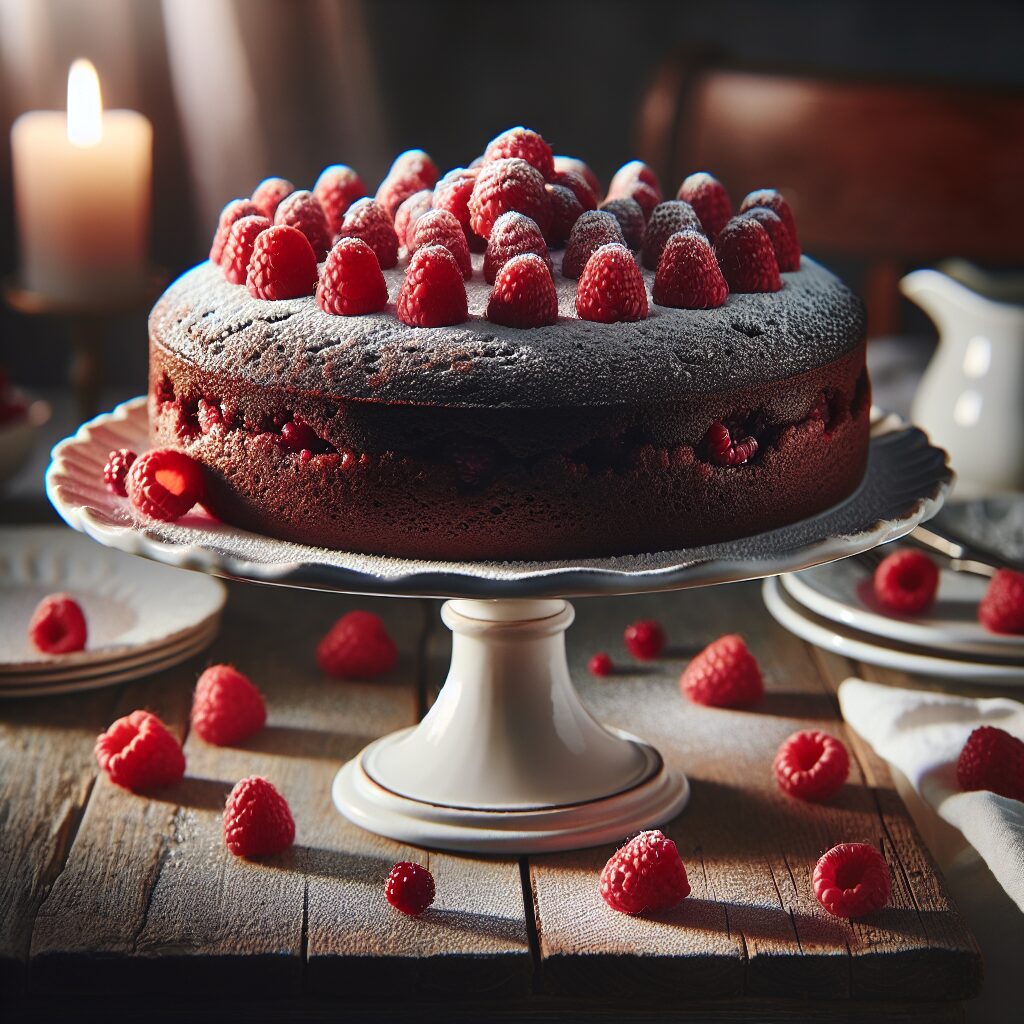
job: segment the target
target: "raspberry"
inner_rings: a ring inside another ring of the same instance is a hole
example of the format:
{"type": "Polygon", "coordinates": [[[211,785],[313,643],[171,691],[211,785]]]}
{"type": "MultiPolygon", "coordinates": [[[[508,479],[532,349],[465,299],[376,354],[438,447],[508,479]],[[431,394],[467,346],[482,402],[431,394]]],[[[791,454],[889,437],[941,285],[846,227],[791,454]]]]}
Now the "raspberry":
{"type": "Polygon", "coordinates": [[[87,625],[81,606],[67,593],[56,593],[43,598],[35,608],[28,627],[28,636],[35,648],[44,654],[63,654],[84,650],[87,639],[87,625]]]}
{"type": "Polygon", "coordinates": [[[376,256],[368,244],[359,237],[340,238],[328,256],[321,275],[316,294],[317,305],[326,312],[337,315],[350,316],[382,311],[387,306],[388,296],[387,287],[376,256]]]}
{"type": "Polygon", "coordinates": [[[307,190],[300,190],[294,192],[280,203],[275,214],[275,225],[282,225],[297,228],[306,236],[318,260],[322,259],[331,246],[332,234],[322,207],[313,194],[307,190]]]}
{"type": "Polygon", "coordinates": [[[343,237],[359,237],[372,248],[377,257],[381,270],[396,267],[398,260],[398,238],[390,217],[375,200],[365,198],[357,201],[346,211],[339,234],[343,237]]]}
{"type": "Polygon", "coordinates": [[[332,446],[318,435],[310,425],[296,417],[282,425],[280,433],[282,446],[286,451],[313,454],[320,454],[334,450],[332,446]]]}
{"type": "Polygon", "coordinates": [[[778,291],[782,286],[778,264],[770,237],[764,227],[756,220],[732,218],[717,236],[715,243],[716,255],[723,274],[731,291],[741,293],[778,291]]]}
{"type": "Polygon", "coordinates": [[[204,487],[200,465],[183,453],[172,449],[156,449],[145,453],[134,461],[128,473],[128,493],[133,505],[142,513],[153,518],[170,522],[182,517],[203,497],[204,487]]]}
{"type": "Polygon", "coordinates": [[[640,833],[616,851],[603,868],[600,878],[600,892],[607,905],[618,912],[633,914],[674,906],[689,895],[691,890],[684,865],[675,843],[657,829],[640,833]]]}
{"type": "Polygon", "coordinates": [[[267,177],[257,186],[251,197],[251,201],[258,207],[260,214],[272,222],[277,209],[282,200],[295,191],[294,183],[279,177],[267,177]]]}
{"type": "Polygon", "coordinates": [[[1024,633],[1024,574],[1007,569],[1000,569],[994,575],[978,608],[978,620],[986,628],[995,633],[1016,634],[1024,633]]]}
{"type": "Polygon", "coordinates": [[[615,198],[631,198],[640,206],[645,220],[649,220],[657,206],[663,201],[660,192],[643,182],[638,180],[631,187],[627,196],[611,197],[615,198]]]}
{"type": "Polygon", "coordinates": [[[764,227],[770,238],[774,249],[780,272],[790,272],[800,270],[800,250],[786,225],[774,211],[763,207],[754,207],[741,214],[743,218],[756,220],[764,227]]]}
{"type": "Polygon", "coordinates": [[[597,207],[596,197],[586,180],[578,173],[571,171],[554,172],[550,180],[551,184],[568,188],[573,193],[584,210],[593,210],[597,207]]]}
{"type": "Polygon", "coordinates": [[[630,249],[637,251],[642,247],[646,228],[646,222],[643,211],[639,204],[633,198],[618,198],[604,201],[599,209],[613,215],[619,223],[625,242],[630,249]]]}
{"type": "Polygon", "coordinates": [[[653,302],[666,307],[691,309],[706,309],[721,306],[728,296],[728,286],[722,274],[710,244],[703,234],[690,230],[672,234],[664,247],[659,261],[653,288],[653,302]]]}
{"type": "Polygon", "coordinates": [[[313,194],[320,203],[332,235],[339,235],[343,217],[353,202],[367,195],[367,190],[363,181],[354,169],[344,164],[329,165],[322,171],[313,188],[313,194]]]}
{"type": "Polygon", "coordinates": [[[1024,801],[1024,742],[1002,729],[990,726],[982,726],[973,730],[960,753],[957,763],[957,778],[960,786],[964,791],[987,790],[1010,799],[1024,801]]]}
{"type": "Polygon", "coordinates": [[[743,200],[740,206],[740,213],[744,213],[753,209],[762,208],[770,210],[778,215],[788,230],[793,245],[796,251],[798,269],[800,252],[797,228],[791,209],[781,193],[774,189],[761,189],[749,193],[743,200]]]}
{"type": "Polygon", "coordinates": [[[260,208],[250,200],[242,199],[235,199],[228,203],[223,209],[220,215],[217,228],[209,254],[209,258],[212,263],[219,265],[230,230],[235,221],[247,216],[262,215],[260,208]]]}
{"type": "Polygon", "coordinates": [[[639,184],[645,184],[656,197],[655,206],[662,201],[662,193],[660,183],[653,169],[643,161],[633,160],[620,167],[615,173],[610,184],[607,196],[608,199],[632,197],[635,186],[639,184]]]}
{"type": "Polygon", "coordinates": [[[248,216],[237,220],[232,226],[221,257],[221,265],[226,281],[236,285],[245,285],[248,269],[256,239],[262,232],[271,226],[270,220],[262,216],[248,216]]]}
{"type": "Polygon", "coordinates": [[[849,757],[843,742],[821,731],[799,731],[794,733],[779,747],[773,763],[773,769],[780,788],[791,796],[808,801],[822,801],[841,789],[849,773],[849,757]]]}
{"type": "Polygon", "coordinates": [[[662,253],[669,238],[678,232],[691,231],[702,233],[699,219],[690,204],[677,200],[660,203],[653,211],[646,226],[642,250],[642,264],[649,269],[656,270],[662,253]]]}
{"type": "Polygon", "coordinates": [[[420,217],[431,209],[433,204],[433,192],[429,190],[420,190],[409,197],[397,209],[394,222],[394,226],[399,246],[408,248],[411,228],[420,217]]]}
{"type": "Polygon", "coordinates": [[[229,746],[237,743],[261,729],[266,721],[266,711],[262,696],[250,679],[230,665],[218,664],[206,668],[198,679],[192,705],[191,725],[201,738],[209,743],[221,746],[229,746]]]}
{"type": "Polygon", "coordinates": [[[291,846],[295,837],[295,826],[293,816],[285,799],[270,782],[258,775],[239,780],[227,798],[223,819],[223,833],[226,846],[236,856],[250,858],[270,855],[281,852],[291,846]]]}
{"type": "Polygon", "coordinates": [[[664,629],[656,620],[642,620],[628,625],[624,632],[624,640],[628,651],[636,658],[643,661],[655,659],[660,656],[665,647],[666,639],[664,629]]]}
{"type": "Polygon", "coordinates": [[[615,669],[612,660],[608,654],[602,651],[594,654],[588,661],[587,667],[589,672],[593,675],[599,677],[605,677],[611,675],[615,669]]]}
{"type": "Polygon", "coordinates": [[[600,182],[593,170],[582,160],[578,158],[560,155],[554,155],[553,160],[555,173],[571,171],[580,174],[587,183],[595,197],[602,194],[600,182]]]}
{"type": "Polygon", "coordinates": [[[525,215],[515,212],[509,212],[498,218],[492,229],[485,253],[483,268],[485,280],[489,283],[494,283],[500,270],[512,257],[526,253],[533,253],[539,256],[550,270],[551,263],[546,242],[537,223],[525,215]]]}
{"type": "Polygon", "coordinates": [[[545,180],[552,180],[555,172],[552,151],[547,142],[536,131],[520,126],[505,131],[495,138],[487,145],[483,159],[485,165],[501,159],[514,158],[521,159],[536,169],[545,180]]]}
{"type": "Polygon", "coordinates": [[[110,452],[103,469],[103,478],[109,490],[120,497],[127,497],[127,489],[126,485],[128,471],[138,455],[130,449],[118,449],[110,452]]]}
{"type": "Polygon", "coordinates": [[[340,617],[317,646],[316,655],[318,664],[322,671],[336,678],[346,679],[359,678],[373,678],[389,671],[397,664],[398,654],[397,649],[382,620],[371,612],[355,610],[340,617]]]}
{"type": "Polygon", "coordinates": [[[439,171],[437,166],[430,156],[420,148],[405,151],[397,156],[388,171],[387,178],[398,179],[407,179],[418,183],[418,190],[425,189],[432,189],[439,179],[439,171]]]}
{"type": "Polygon", "coordinates": [[[456,168],[447,173],[435,186],[433,196],[433,208],[438,209],[446,209],[454,215],[462,227],[472,251],[481,251],[485,241],[475,234],[470,225],[469,202],[479,171],[462,168],[456,168]]]}
{"type": "Polygon", "coordinates": [[[530,164],[520,159],[511,158],[498,160],[482,165],[469,200],[470,224],[472,231],[484,238],[488,238],[495,223],[502,214],[511,211],[523,213],[536,221],[543,231],[547,225],[547,195],[543,176],[530,164]]]}
{"type": "Polygon", "coordinates": [[[711,461],[717,466],[737,466],[746,463],[757,453],[759,446],[755,437],[748,435],[738,440],[732,438],[729,428],[721,422],[716,422],[709,427],[704,439],[704,446],[711,461]]]}
{"type": "Polygon", "coordinates": [[[705,234],[713,242],[732,216],[732,203],[723,185],[711,175],[704,171],[689,175],[682,183],[677,194],[677,199],[688,202],[693,208],[700,220],[705,234]]]}
{"type": "Polygon", "coordinates": [[[863,843],[843,843],[832,848],[819,859],[813,872],[813,888],[819,904],[831,915],[845,918],[862,917],[884,907],[888,901],[891,893],[891,878],[889,869],[884,859],[872,845],[863,843]]]}
{"type": "Polygon", "coordinates": [[[612,243],[601,247],[590,257],[577,285],[576,304],[577,315],[584,320],[607,323],[635,321],[644,319],[648,313],[647,293],[641,273],[629,249],[622,244],[612,243]]]}
{"type": "Polygon", "coordinates": [[[145,710],[136,710],[127,716],[118,719],[96,739],[95,754],[99,766],[115,784],[134,791],[139,791],[172,784],[184,775],[185,759],[180,743],[157,716],[145,710]]]}
{"type": "Polygon", "coordinates": [[[468,301],[462,273],[455,258],[447,248],[435,244],[419,249],[413,256],[399,290],[396,302],[396,315],[401,322],[416,327],[434,327],[459,324],[468,318],[468,301]]]}
{"type": "Polygon", "coordinates": [[[876,568],[873,577],[873,592],[878,601],[886,608],[899,614],[914,615],[924,613],[933,603],[939,586],[939,571],[935,564],[921,551],[903,549],[888,555],[876,568]]]}
{"type": "Polygon", "coordinates": [[[558,314],[558,299],[550,270],[541,257],[535,253],[523,253],[506,262],[499,273],[488,303],[486,317],[492,322],[518,328],[529,328],[555,324],[558,314]]]}
{"type": "Polygon", "coordinates": [[[409,916],[417,916],[422,913],[433,903],[435,896],[435,884],[432,874],[425,867],[413,862],[398,862],[390,871],[385,886],[385,896],[388,903],[400,912],[409,916]]]}
{"type": "Polygon", "coordinates": [[[622,232],[615,217],[603,211],[589,211],[582,214],[575,223],[569,237],[562,263],[562,274],[567,277],[578,278],[592,255],[602,246],[611,243],[625,244],[622,232]]]}
{"type": "Polygon", "coordinates": [[[548,198],[548,227],[545,235],[546,241],[552,248],[560,248],[564,246],[577,220],[583,214],[584,209],[572,191],[564,186],[547,184],[545,188],[548,198]]]}
{"type": "Polygon", "coordinates": [[[693,702],[716,707],[745,707],[758,701],[763,695],[763,682],[759,666],[739,634],[727,634],[714,641],[692,659],[682,674],[680,684],[682,692],[693,702]]]}
{"type": "Polygon", "coordinates": [[[259,234],[254,244],[246,279],[247,290],[254,298],[268,300],[282,300],[313,294],[317,281],[317,257],[305,234],[296,228],[283,225],[274,225],[259,234]]]}
{"type": "Polygon", "coordinates": [[[465,281],[472,277],[472,265],[465,235],[456,217],[447,210],[431,210],[420,217],[413,226],[408,249],[410,257],[421,248],[428,246],[441,246],[447,249],[455,259],[465,281]]]}
{"type": "Polygon", "coordinates": [[[417,179],[406,177],[388,177],[380,185],[374,197],[375,201],[391,223],[395,220],[398,209],[405,201],[424,188],[423,184],[417,179]]]}

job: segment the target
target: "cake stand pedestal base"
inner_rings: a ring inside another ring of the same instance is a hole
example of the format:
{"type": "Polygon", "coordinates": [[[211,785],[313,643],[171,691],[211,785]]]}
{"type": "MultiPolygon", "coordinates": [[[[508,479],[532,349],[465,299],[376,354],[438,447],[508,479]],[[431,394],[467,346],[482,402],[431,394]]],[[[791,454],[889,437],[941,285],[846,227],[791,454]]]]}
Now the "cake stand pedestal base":
{"type": "Polygon", "coordinates": [[[571,605],[561,599],[448,600],[441,617],[454,634],[449,675],[433,707],[420,724],[374,741],[339,771],[333,786],[333,800],[343,815],[364,828],[413,845],[458,850],[512,854],[574,849],[613,841],[671,819],[684,807],[690,793],[686,778],[666,766],[658,752],[634,736],[599,724],[582,705],[570,679],[563,637],[574,616],[571,605]]]}

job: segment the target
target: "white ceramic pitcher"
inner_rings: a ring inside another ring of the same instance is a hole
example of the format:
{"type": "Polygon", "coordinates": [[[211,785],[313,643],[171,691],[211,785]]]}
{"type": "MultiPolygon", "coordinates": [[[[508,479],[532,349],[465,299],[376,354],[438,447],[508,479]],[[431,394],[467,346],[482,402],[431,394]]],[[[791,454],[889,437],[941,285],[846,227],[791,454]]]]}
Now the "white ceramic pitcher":
{"type": "Polygon", "coordinates": [[[952,261],[943,267],[949,272],[929,269],[914,271],[900,280],[901,291],[931,317],[939,331],[939,344],[918,388],[912,407],[913,421],[928,433],[932,441],[947,450],[957,475],[956,498],[961,499],[1024,490],[1024,292],[1018,279],[993,277],[964,262],[952,261]]]}

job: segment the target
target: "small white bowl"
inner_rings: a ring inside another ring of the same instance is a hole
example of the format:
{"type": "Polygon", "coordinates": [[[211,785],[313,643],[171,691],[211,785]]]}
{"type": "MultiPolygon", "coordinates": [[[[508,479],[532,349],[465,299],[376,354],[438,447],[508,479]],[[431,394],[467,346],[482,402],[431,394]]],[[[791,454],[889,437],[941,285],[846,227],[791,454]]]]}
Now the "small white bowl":
{"type": "MultiPolygon", "coordinates": [[[[30,455],[39,430],[50,418],[52,410],[48,402],[38,400],[30,400],[24,415],[0,426],[0,482],[6,481],[13,477],[25,463],[30,455]]],[[[31,396],[21,395],[27,399],[31,396]]]]}

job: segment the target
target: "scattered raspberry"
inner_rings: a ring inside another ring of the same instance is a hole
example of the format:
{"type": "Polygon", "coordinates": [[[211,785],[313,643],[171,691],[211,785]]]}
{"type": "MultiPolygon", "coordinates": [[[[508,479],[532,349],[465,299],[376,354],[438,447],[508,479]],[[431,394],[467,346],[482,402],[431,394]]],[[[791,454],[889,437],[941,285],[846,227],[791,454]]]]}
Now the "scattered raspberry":
{"type": "Polygon", "coordinates": [[[465,280],[472,278],[472,264],[465,235],[456,217],[447,210],[430,210],[422,215],[413,225],[408,248],[410,257],[420,249],[427,246],[441,246],[447,249],[455,259],[465,280]]]}
{"type": "Polygon", "coordinates": [[[109,490],[120,497],[127,497],[127,475],[132,463],[137,459],[137,454],[129,449],[118,449],[110,452],[103,469],[103,478],[109,490]]]}
{"type": "Polygon", "coordinates": [[[990,726],[982,726],[973,730],[960,753],[957,764],[957,778],[960,786],[964,791],[987,790],[1010,799],[1024,801],[1024,742],[1002,729],[990,726]]]}
{"type": "Polygon", "coordinates": [[[260,233],[255,241],[247,272],[246,285],[250,294],[255,298],[273,301],[299,297],[312,294],[317,282],[317,257],[305,234],[296,228],[283,225],[274,225],[260,233]]]}
{"type": "Polygon", "coordinates": [[[875,570],[873,578],[873,590],[876,598],[884,607],[899,614],[914,615],[924,613],[933,603],[939,586],[939,571],[935,564],[922,552],[903,548],[887,556],[875,570]]]}
{"type": "Polygon", "coordinates": [[[508,212],[498,218],[492,229],[485,253],[483,268],[485,280],[493,285],[500,270],[512,257],[526,253],[534,253],[540,257],[550,269],[551,262],[544,236],[536,222],[524,215],[516,212],[508,212]]]}
{"type": "Polygon", "coordinates": [[[607,323],[635,321],[644,319],[649,314],[646,288],[639,268],[629,249],[623,244],[613,243],[601,247],[590,257],[577,285],[576,308],[578,316],[584,320],[607,323]]]}
{"type": "Polygon", "coordinates": [[[317,646],[316,655],[318,664],[322,671],[331,676],[342,679],[371,678],[384,674],[394,667],[398,659],[397,649],[382,620],[371,612],[355,610],[340,617],[317,646]]]}
{"type": "Polygon", "coordinates": [[[646,221],[643,210],[633,198],[618,198],[604,201],[599,209],[613,215],[619,223],[625,242],[630,249],[637,251],[642,247],[646,228],[646,221]]]}
{"type": "Polygon", "coordinates": [[[353,203],[345,214],[339,234],[343,237],[359,237],[369,245],[377,257],[380,269],[390,269],[398,264],[398,238],[390,217],[375,200],[364,198],[353,203]]]}
{"type": "Polygon", "coordinates": [[[774,249],[780,272],[789,272],[799,270],[800,264],[800,250],[786,225],[774,211],[761,207],[753,207],[740,215],[744,218],[756,220],[764,227],[770,238],[774,249]]]}
{"type": "Polygon", "coordinates": [[[680,685],[682,692],[693,702],[710,706],[736,708],[751,705],[763,697],[763,682],[759,666],[739,634],[727,634],[714,641],[692,659],[681,676],[680,685]]]}
{"type": "Polygon", "coordinates": [[[677,199],[688,202],[697,214],[703,227],[704,232],[713,242],[732,217],[732,203],[723,185],[711,175],[703,171],[689,175],[682,183],[677,194],[677,199]]]}
{"type": "Polygon", "coordinates": [[[502,214],[511,211],[523,213],[536,221],[543,231],[547,225],[547,195],[544,178],[532,165],[520,159],[511,158],[498,160],[482,165],[469,200],[470,222],[471,229],[483,238],[488,238],[495,223],[502,214]]]}
{"type": "Polygon", "coordinates": [[[746,463],[757,453],[759,445],[755,437],[748,435],[737,440],[733,438],[728,427],[719,421],[709,427],[704,439],[704,445],[711,461],[717,466],[737,466],[746,463]]]}
{"type": "Polygon", "coordinates": [[[643,661],[652,660],[660,656],[664,649],[666,641],[664,629],[656,620],[641,620],[627,626],[624,632],[624,639],[627,649],[633,657],[643,661]]]}
{"type": "Polygon", "coordinates": [[[365,241],[356,237],[346,237],[340,239],[328,255],[318,285],[316,296],[318,306],[327,313],[346,316],[360,315],[384,310],[388,301],[387,287],[375,253],[365,241]]]}
{"type": "Polygon", "coordinates": [[[286,800],[270,782],[258,775],[239,780],[228,796],[223,817],[223,833],[226,846],[236,856],[251,858],[276,854],[291,846],[295,837],[294,819],[286,800]]]}
{"type": "Polygon", "coordinates": [[[29,639],[38,651],[48,654],[63,654],[84,650],[87,639],[87,625],[81,606],[67,593],[56,593],[43,598],[35,608],[28,627],[29,639]]]}
{"type": "Polygon", "coordinates": [[[394,179],[408,179],[418,184],[418,190],[425,189],[433,189],[439,178],[439,169],[431,157],[421,149],[412,149],[403,152],[396,157],[388,172],[387,177],[394,179]]]}
{"type": "Polygon", "coordinates": [[[516,328],[529,328],[555,324],[558,314],[558,300],[550,269],[540,256],[532,252],[518,255],[506,262],[499,273],[489,300],[486,313],[487,319],[493,322],[516,328]]]}
{"type": "Polygon", "coordinates": [[[584,209],[572,191],[564,186],[547,184],[545,188],[548,198],[548,226],[545,235],[546,242],[553,248],[560,248],[565,245],[576,222],[583,213],[584,209]]]}
{"type": "Polygon", "coordinates": [[[209,743],[221,746],[228,746],[238,743],[262,728],[266,721],[266,710],[262,696],[249,678],[230,665],[218,664],[207,668],[198,679],[191,711],[191,725],[201,738],[209,743]]]}
{"type": "Polygon", "coordinates": [[[280,203],[275,214],[275,225],[282,225],[297,228],[306,236],[318,260],[322,259],[331,246],[333,233],[328,225],[327,219],[319,202],[309,190],[300,190],[294,192],[280,203]]]}
{"type": "Polygon", "coordinates": [[[144,514],[156,519],[171,522],[183,516],[203,497],[204,487],[200,465],[184,453],[171,449],[156,449],[145,453],[134,461],[129,470],[127,490],[133,506],[144,514]]]}
{"type": "Polygon", "coordinates": [[[459,324],[468,318],[468,300],[462,273],[455,259],[446,247],[434,245],[421,248],[413,256],[399,290],[396,302],[396,315],[401,322],[416,327],[434,327],[459,324]]]}
{"type": "Polygon", "coordinates": [[[250,200],[256,205],[263,216],[272,222],[274,218],[277,208],[281,201],[295,191],[294,183],[279,177],[270,177],[263,180],[254,191],[250,200]]]}
{"type": "Polygon", "coordinates": [[[742,202],[740,208],[740,214],[756,208],[762,208],[770,210],[778,215],[788,230],[793,246],[796,251],[797,267],[793,269],[799,269],[799,258],[800,250],[796,223],[790,208],[783,196],[776,189],[761,189],[749,193],[742,202]]]}
{"type": "Polygon", "coordinates": [[[978,619],[984,627],[995,633],[1014,634],[1024,633],[1024,574],[1007,569],[1000,569],[994,575],[978,608],[978,619]]]}
{"type": "Polygon", "coordinates": [[[219,265],[230,230],[235,221],[247,216],[263,215],[258,206],[250,200],[242,199],[235,199],[226,204],[220,215],[217,228],[209,254],[209,258],[212,263],[219,265]]]}
{"type": "Polygon", "coordinates": [[[554,169],[555,173],[564,172],[574,172],[580,174],[587,183],[595,197],[602,194],[601,184],[593,170],[582,160],[578,158],[560,155],[554,155],[553,160],[554,169]]]}
{"type": "Polygon", "coordinates": [[[819,731],[800,731],[791,735],[779,748],[773,763],[773,769],[780,788],[791,796],[808,801],[820,801],[826,799],[841,788],[849,774],[849,756],[843,743],[830,735],[819,731]]]}
{"type": "Polygon", "coordinates": [[[573,193],[584,210],[595,210],[597,205],[596,196],[582,175],[572,171],[565,171],[561,172],[555,172],[550,181],[551,184],[569,188],[573,193]]]}
{"type": "Polygon", "coordinates": [[[413,226],[418,219],[433,207],[433,192],[429,190],[422,190],[413,194],[398,207],[395,217],[394,226],[399,246],[408,248],[410,240],[409,235],[413,226]]]}
{"type": "Polygon", "coordinates": [[[130,715],[118,719],[98,737],[95,746],[95,755],[100,768],[105,771],[113,783],[134,791],[141,791],[172,784],[183,776],[185,769],[185,759],[180,743],[157,716],[145,710],[135,710],[130,715]]]}
{"type": "Polygon", "coordinates": [[[552,180],[555,172],[551,147],[537,132],[520,126],[505,131],[490,142],[486,148],[483,159],[485,165],[501,159],[514,158],[521,159],[536,169],[545,180],[552,180]]]}
{"type": "Polygon", "coordinates": [[[651,167],[642,161],[634,160],[625,164],[618,169],[613,177],[608,190],[607,199],[632,197],[634,188],[638,184],[644,184],[651,190],[656,197],[655,206],[662,201],[662,193],[660,183],[656,174],[651,167]]]}
{"type": "Polygon", "coordinates": [[[830,915],[847,918],[862,917],[884,907],[891,896],[891,878],[888,866],[883,858],[873,846],[863,843],[843,843],[832,848],[818,860],[813,875],[813,887],[819,903],[830,915]]]}
{"type": "Polygon", "coordinates": [[[605,677],[611,675],[615,669],[612,660],[608,654],[602,651],[594,654],[588,661],[587,667],[589,672],[593,675],[599,677],[605,677]]]}
{"type": "Polygon", "coordinates": [[[462,227],[472,252],[482,251],[487,242],[474,233],[470,225],[469,202],[479,171],[462,168],[456,168],[448,172],[436,185],[433,194],[433,208],[438,209],[446,209],[454,215],[462,227]]]}
{"type": "Polygon", "coordinates": [[[670,237],[678,232],[689,231],[702,232],[700,221],[690,204],[678,200],[662,202],[653,211],[647,224],[643,240],[642,257],[643,266],[656,271],[662,253],[670,237]]]}
{"type": "Polygon", "coordinates": [[[591,256],[603,245],[614,243],[626,245],[617,219],[609,213],[601,211],[589,211],[582,214],[575,223],[569,237],[562,263],[562,275],[571,278],[578,278],[587,264],[591,256]]]}
{"type": "Polygon", "coordinates": [[[782,286],[778,264],[770,237],[759,221],[738,217],[730,220],[718,235],[715,244],[717,259],[731,291],[741,293],[778,291],[782,286]]]}
{"type": "Polygon", "coordinates": [[[721,306],[728,296],[728,286],[722,274],[710,244],[703,234],[693,231],[682,231],[671,236],[661,254],[653,288],[653,302],[666,307],[690,309],[706,309],[721,306]]]}
{"type": "Polygon", "coordinates": [[[601,896],[612,909],[623,913],[632,914],[674,906],[689,895],[691,890],[684,865],[675,843],[657,829],[640,833],[615,852],[603,868],[600,878],[601,896]]]}
{"type": "Polygon", "coordinates": [[[339,234],[343,217],[354,201],[367,195],[367,190],[364,183],[356,171],[347,165],[335,164],[324,169],[314,185],[313,194],[320,203],[333,236],[339,234]]]}
{"type": "Polygon", "coordinates": [[[425,867],[413,862],[398,862],[390,871],[385,886],[385,896],[389,904],[402,913],[411,916],[417,916],[422,913],[433,903],[435,896],[435,884],[432,874],[425,867]]]}
{"type": "Polygon", "coordinates": [[[238,219],[232,226],[221,257],[221,265],[226,281],[236,285],[245,285],[247,279],[248,269],[256,239],[262,232],[271,226],[270,220],[262,216],[249,216],[238,219]]]}

